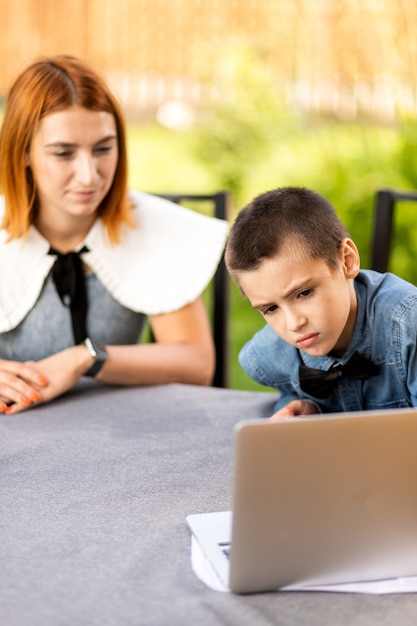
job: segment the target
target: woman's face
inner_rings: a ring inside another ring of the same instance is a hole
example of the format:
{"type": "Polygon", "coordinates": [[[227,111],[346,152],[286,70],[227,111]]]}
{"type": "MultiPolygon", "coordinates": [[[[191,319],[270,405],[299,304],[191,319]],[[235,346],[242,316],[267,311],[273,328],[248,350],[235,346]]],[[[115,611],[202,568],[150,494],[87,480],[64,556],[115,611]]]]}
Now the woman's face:
{"type": "Polygon", "coordinates": [[[41,221],[58,224],[63,220],[72,220],[74,217],[86,221],[94,221],[96,211],[112,185],[118,161],[118,142],[115,119],[112,114],[101,111],[93,111],[75,106],[43,117],[36,133],[33,137],[27,163],[31,169],[36,188],[39,211],[38,216],[41,221]]]}

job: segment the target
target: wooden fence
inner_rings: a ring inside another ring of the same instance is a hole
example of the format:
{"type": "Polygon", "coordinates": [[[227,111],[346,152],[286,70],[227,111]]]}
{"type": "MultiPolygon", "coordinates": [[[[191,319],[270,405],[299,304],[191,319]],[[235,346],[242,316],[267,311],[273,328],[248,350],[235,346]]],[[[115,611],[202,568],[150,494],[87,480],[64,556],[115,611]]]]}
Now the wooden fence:
{"type": "Polygon", "coordinates": [[[286,85],[292,99],[309,110],[329,110],[337,114],[352,115],[362,109],[390,120],[399,109],[416,112],[417,58],[417,4],[415,0],[262,0],[0,0],[0,96],[5,94],[16,72],[37,56],[60,53],[75,54],[90,61],[105,71],[124,104],[132,109],[154,109],[169,99],[194,103],[208,97],[202,78],[212,72],[213,58],[234,41],[244,42],[262,51],[277,80],[286,85]]]}

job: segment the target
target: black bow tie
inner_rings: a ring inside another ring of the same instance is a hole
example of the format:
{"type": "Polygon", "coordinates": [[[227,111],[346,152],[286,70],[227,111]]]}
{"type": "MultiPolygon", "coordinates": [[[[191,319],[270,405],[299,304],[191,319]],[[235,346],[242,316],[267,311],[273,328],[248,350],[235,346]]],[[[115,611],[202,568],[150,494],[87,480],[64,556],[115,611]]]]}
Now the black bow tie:
{"type": "Polygon", "coordinates": [[[77,344],[84,340],[87,335],[86,325],[87,307],[87,298],[83,265],[80,254],[89,250],[84,246],[80,251],[63,254],[51,247],[48,253],[57,257],[52,270],[52,276],[58,293],[61,300],[64,305],[70,308],[75,343],[77,344]]]}
{"type": "Polygon", "coordinates": [[[379,370],[378,366],[373,363],[361,355],[356,351],[349,361],[344,365],[335,365],[326,371],[314,369],[303,365],[299,367],[300,386],[303,391],[314,397],[321,398],[325,398],[331,391],[341,378],[350,378],[366,380],[378,374],[379,370]]]}

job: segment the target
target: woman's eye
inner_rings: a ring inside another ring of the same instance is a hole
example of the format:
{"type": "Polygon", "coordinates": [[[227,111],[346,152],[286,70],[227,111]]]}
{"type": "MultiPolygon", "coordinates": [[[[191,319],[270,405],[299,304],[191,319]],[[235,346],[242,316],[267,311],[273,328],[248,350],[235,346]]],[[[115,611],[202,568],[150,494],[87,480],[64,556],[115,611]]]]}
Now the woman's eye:
{"type": "Polygon", "coordinates": [[[102,146],[95,148],[94,152],[97,154],[104,154],[109,152],[112,150],[113,146],[102,146]]]}
{"type": "Polygon", "coordinates": [[[54,153],[56,157],[66,159],[64,158],[69,158],[72,156],[72,152],[70,151],[59,151],[54,153]]]}

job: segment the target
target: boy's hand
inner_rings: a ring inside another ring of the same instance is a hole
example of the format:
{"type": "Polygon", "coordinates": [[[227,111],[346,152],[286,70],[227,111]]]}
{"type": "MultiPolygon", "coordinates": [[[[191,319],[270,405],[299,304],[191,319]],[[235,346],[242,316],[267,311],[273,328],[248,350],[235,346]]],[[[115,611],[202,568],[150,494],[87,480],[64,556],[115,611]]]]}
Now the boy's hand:
{"type": "Polygon", "coordinates": [[[318,410],[314,404],[308,401],[304,400],[293,400],[270,417],[268,421],[271,422],[278,422],[285,421],[292,418],[304,415],[317,414],[318,410]]]}

